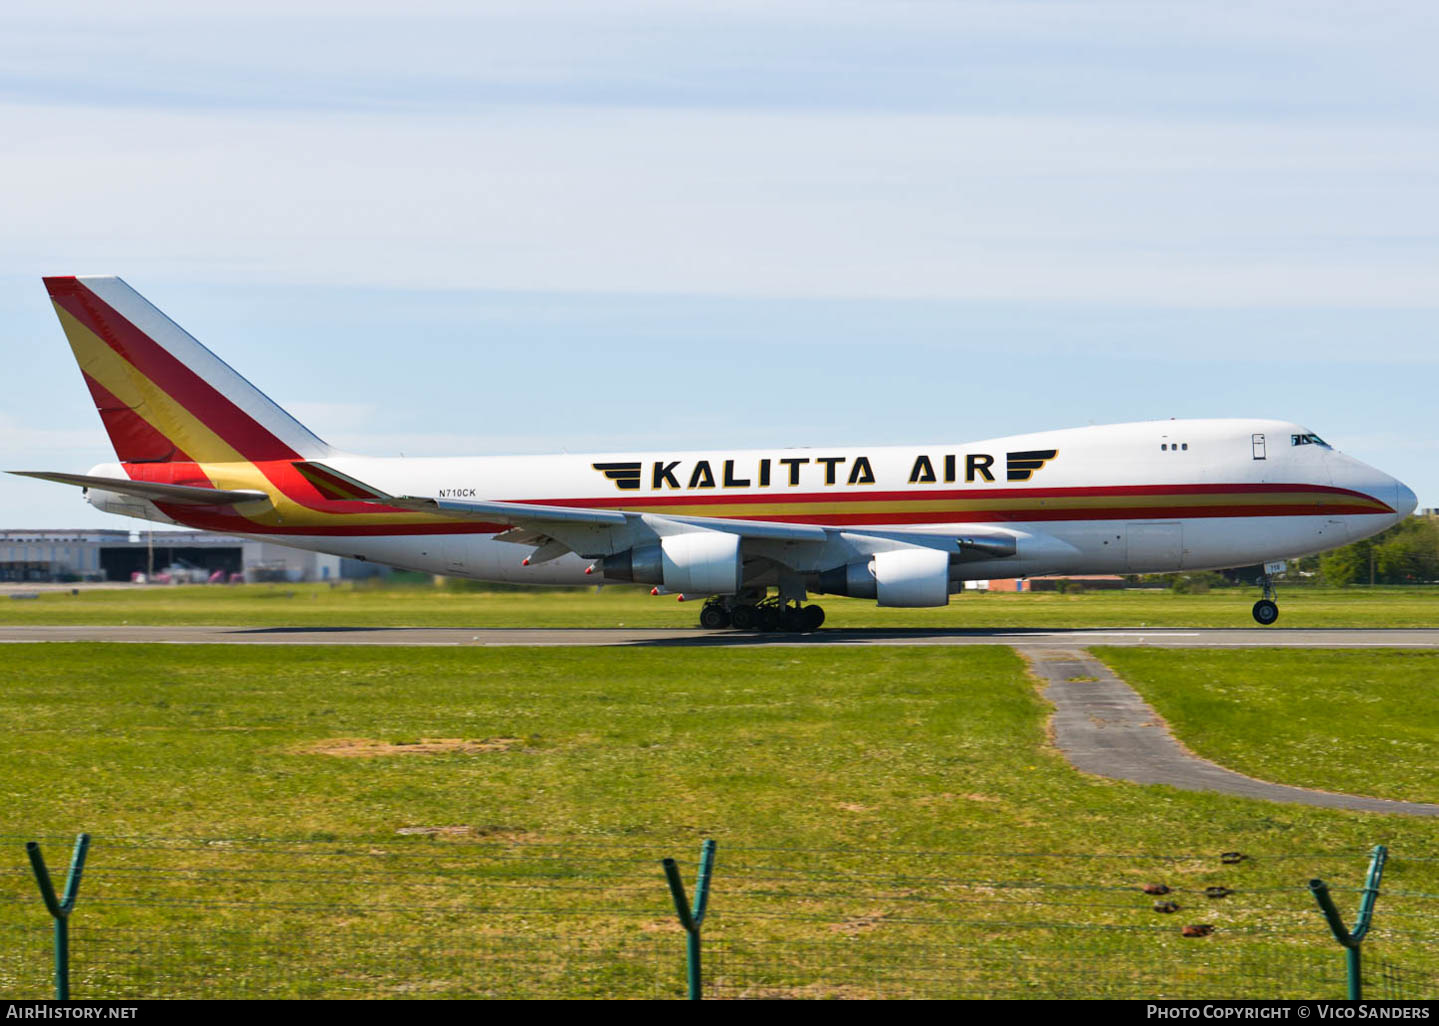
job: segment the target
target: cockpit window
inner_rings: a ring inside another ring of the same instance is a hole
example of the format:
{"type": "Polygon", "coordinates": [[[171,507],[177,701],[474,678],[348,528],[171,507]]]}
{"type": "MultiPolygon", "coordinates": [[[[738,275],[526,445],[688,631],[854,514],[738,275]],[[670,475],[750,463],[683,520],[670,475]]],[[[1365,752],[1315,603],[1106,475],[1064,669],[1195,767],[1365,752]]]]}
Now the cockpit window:
{"type": "Polygon", "coordinates": [[[1294,446],[1309,445],[1317,445],[1327,449],[1332,447],[1317,435],[1312,433],[1306,434],[1295,434],[1291,435],[1291,443],[1294,446]]]}

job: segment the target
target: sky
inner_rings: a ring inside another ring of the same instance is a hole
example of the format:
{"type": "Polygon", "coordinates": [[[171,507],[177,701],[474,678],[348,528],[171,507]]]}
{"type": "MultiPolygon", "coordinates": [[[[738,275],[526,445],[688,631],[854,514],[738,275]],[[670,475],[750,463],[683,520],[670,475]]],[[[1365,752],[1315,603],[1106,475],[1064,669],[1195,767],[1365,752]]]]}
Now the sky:
{"type": "MultiPolygon", "coordinates": [[[[416,455],[956,442],[1051,428],[1173,417],[1291,418],[1414,487],[1423,506],[1439,506],[1439,68],[1433,60],[1439,16],[1432,3],[1143,2],[809,2],[223,3],[33,4],[0,17],[0,469],[83,471],[113,456],[39,281],[41,274],[117,273],[325,439],[355,452],[416,455]]],[[[126,527],[58,484],[0,479],[0,527],[126,527]]]]}

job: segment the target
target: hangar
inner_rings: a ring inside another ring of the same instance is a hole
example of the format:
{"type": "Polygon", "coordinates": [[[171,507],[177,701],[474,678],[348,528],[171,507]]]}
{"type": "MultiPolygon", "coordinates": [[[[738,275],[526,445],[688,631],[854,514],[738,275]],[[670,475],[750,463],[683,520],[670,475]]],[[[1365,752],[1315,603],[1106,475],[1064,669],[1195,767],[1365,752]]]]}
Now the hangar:
{"type": "Polygon", "coordinates": [[[207,580],[218,572],[223,580],[242,573],[245,580],[319,581],[372,575],[380,570],[374,565],[244,538],[198,531],[9,529],[0,531],[0,581],[17,582],[74,581],[131,581],[133,574],[160,574],[172,572],[191,580],[207,580]]]}

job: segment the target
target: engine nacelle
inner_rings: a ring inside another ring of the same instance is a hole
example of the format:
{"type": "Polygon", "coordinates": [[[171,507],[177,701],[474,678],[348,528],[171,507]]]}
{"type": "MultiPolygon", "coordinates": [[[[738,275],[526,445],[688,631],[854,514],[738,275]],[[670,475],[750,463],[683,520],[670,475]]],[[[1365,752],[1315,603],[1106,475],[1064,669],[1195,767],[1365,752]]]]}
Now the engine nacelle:
{"type": "Polygon", "coordinates": [[[947,605],[949,600],[949,555],[940,549],[909,548],[876,553],[868,563],[852,563],[820,573],[817,590],[822,593],[864,598],[875,598],[880,606],[901,607],[927,607],[947,605]]]}
{"type": "Polygon", "coordinates": [[[821,572],[815,590],[821,594],[841,595],[851,597],[873,599],[877,597],[877,589],[872,562],[855,562],[821,572]]]}
{"type": "Polygon", "coordinates": [[[669,591],[697,595],[735,595],[741,588],[743,571],[739,536],[722,532],[705,530],[662,537],[658,543],[636,547],[600,560],[600,569],[605,579],[662,585],[669,591]]]}
{"type": "Polygon", "coordinates": [[[947,605],[949,600],[949,556],[945,551],[923,548],[913,548],[888,551],[876,553],[873,560],[878,604],[882,606],[901,607],[926,607],[947,605]]]}

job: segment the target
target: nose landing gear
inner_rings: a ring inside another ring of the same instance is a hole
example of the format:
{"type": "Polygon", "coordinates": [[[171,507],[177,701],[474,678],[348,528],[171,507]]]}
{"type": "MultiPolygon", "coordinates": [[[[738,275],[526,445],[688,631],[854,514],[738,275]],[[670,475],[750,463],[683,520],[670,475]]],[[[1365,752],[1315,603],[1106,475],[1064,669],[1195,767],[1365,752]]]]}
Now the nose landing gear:
{"type": "Polygon", "coordinates": [[[1257,623],[1263,626],[1269,626],[1275,623],[1279,616],[1279,610],[1277,604],[1274,600],[1277,596],[1271,577],[1265,573],[1260,579],[1263,589],[1263,598],[1255,603],[1252,609],[1252,614],[1257,623]]]}

